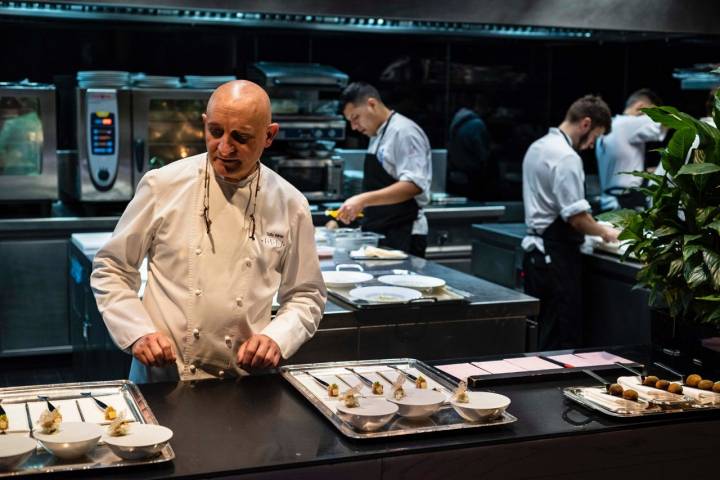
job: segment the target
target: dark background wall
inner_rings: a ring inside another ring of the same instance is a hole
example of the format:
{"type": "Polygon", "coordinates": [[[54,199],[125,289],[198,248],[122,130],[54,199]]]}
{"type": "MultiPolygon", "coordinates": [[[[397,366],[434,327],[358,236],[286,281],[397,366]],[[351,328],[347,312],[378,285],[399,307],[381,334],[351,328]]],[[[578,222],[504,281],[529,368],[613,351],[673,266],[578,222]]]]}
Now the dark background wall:
{"type": "MultiPolygon", "coordinates": [[[[654,88],[668,103],[697,116],[703,116],[706,91],[682,91],[678,80],[671,77],[674,68],[718,60],[719,37],[694,35],[654,35],[648,38],[637,37],[622,41],[542,40],[423,35],[352,33],[192,25],[104,22],[0,17],[0,80],[29,79],[48,83],[61,76],[74,76],[78,70],[128,70],[164,75],[203,74],[235,74],[242,78],[248,64],[255,61],[317,62],[332,65],[349,74],[352,80],[365,80],[377,85],[388,104],[417,121],[428,132],[433,148],[445,148],[449,121],[458,108],[465,105],[480,110],[486,120],[493,142],[493,157],[519,173],[521,160],[527,146],[551,126],[559,124],[569,103],[585,93],[602,94],[615,113],[621,111],[625,97],[638,87],[654,88]]],[[[344,147],[363,148],[367,140],[350,132],[344,147]]],[[[520,198],[519,183],[502,190],[506,198],[520,198]]],[[[586,170],[591,174],[595,169],[594,157],[586,155],[586,170]]]]}

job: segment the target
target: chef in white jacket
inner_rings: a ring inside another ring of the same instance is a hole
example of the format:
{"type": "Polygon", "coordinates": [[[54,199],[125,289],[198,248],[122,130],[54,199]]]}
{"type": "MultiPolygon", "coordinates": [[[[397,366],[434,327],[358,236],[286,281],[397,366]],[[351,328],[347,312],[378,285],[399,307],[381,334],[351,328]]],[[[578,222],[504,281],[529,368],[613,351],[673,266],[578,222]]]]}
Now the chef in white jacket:
{"type": "Polygon", "coordinates": [[[280,127],[271,121],[270,101],[266,93],[252,82],[239,80],[223,84],[213,93],[203,116],[207,153],[183,159],[147,173],[139,183],[136,194],[121,217],[110,241],[95,255],[91,283],[101,314],[117,346],[134,355],[129,379],[140,382],[234,376],[251,369],[273,367],[283,358],[288,358],[315,333],[324,310],[326,292],[320,271],[308,203],[301,193],[259,161],[262,151],[271,144],[280,127]],[[139,265],[148,256],[148,280],[142,301],[136,296],[140,282],[139,265]],[[276,291],[281,308],[271,321],[271,305],[276,291]]]}

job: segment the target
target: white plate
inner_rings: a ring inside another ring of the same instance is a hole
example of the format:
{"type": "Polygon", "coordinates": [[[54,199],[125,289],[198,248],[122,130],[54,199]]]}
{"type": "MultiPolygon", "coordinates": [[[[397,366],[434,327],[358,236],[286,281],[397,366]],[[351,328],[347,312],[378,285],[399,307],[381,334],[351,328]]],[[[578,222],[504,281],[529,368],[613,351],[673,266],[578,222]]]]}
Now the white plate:
{"type": "Polygon", "coordinates": [[[379,282],[400,287],[404,287],[425,289],[442,287],[446,284],[445,280],[435,277],[420,275],[384,275],[377,278],[379,282]]]}
{"type": "Polygon", "coordinates": [[[13,469],[26,461],[31,455],[38,444],[35,440],[24,435],[8,434],[0,435],[0,471],[13,469]]]}
{"type": "Polygon", "coordinates": [[[122,458],[129,459],[137,459],[150,457],[159,454],[173,435],[172,430],[163,426],[152,424],[131,424],[128,435],[118,436],[111,436],[107,434],[103,435],[103,440],[115,454],[122,458]]]}
{"type": "Polygon", "coordinates": [[[373,275],[364,272],[354,271],[322,271],[322,275],[325,283],[328,286],[334,286],[339,287],[355,285],[356,284],[366,282],[373,279],[373,275]]]}
{"type": "Polygon", "coordinates": [[[351,297],[371,302],[386,303],[392,303],[405,302],[423,297],[419,291],[407,288],[388,286],[373,286],[371,287],[362,287],[353,289],[349,293],[351,297]]]}

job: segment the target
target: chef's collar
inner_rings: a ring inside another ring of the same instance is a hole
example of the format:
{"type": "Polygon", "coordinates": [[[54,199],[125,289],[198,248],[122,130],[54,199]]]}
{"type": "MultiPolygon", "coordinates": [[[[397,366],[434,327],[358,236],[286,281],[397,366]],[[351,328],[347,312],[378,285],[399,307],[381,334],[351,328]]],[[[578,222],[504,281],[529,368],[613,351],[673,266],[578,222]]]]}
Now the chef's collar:
{"type": "Polygon", "coordinates": [[[254,180],[258,174],[260,166],[259,168],[255,168],[253,172],[247,177],[238,181],[238,180],[227,179],[227,178],[222,176],[215,173],[215,176],[218,182],[228,187],[232,187],[236,189],[241,188],[246,186],[254,180]]]}
{"type": "Polygon", "coordinates": [[[387,119],[378,127],[378,129],[373,137],[377,137],[383,133],[387,127],[390,120],[395,112],[394,110],[391,110],[389,115],[387,119]]]}
{"type": "Polygon", "coordinates": [[[574,150],[575,149],[571,140],[568,134],[563,131],[558,127],[554,127],[550,128],[551,133],[552,132],[556,131],[563,136],[566,141],[570,147],[574,150]]]}

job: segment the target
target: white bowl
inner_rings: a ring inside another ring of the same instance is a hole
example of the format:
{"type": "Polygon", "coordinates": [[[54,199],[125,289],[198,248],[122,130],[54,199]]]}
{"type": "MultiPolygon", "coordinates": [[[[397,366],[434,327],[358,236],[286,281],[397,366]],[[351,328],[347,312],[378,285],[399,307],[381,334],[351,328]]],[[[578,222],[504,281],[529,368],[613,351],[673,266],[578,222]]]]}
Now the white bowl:
{"type": "Polygon", "coordinates": [[[128,435],[118,436],[103,435],[103,440],[116,455],[124,459],[134,460],[151,457],[159,454],[173,436],[172,430],[163,426],[152,424],[142,424],[132,423],[128,435]]]}
{"type": "Polygon", "coordinates": [[[347,407],[342,403],[337,404],[337,411],[338,417],[362,431],[374,431],[379,429],[389,422],[398,410],[398,406],[381,398],[361,398],[358,407],[347,407]]]}
{"type": "Polygon", "coordinates": [[[455,411],[463,418],[471,422],[479,421],[498,416],[512,403],[508,397],[496,393],[488,392],[467,392],[469,399],[469,403],[460,403],[453,399],[450,402],[455,411]]]}
{"type": "Polygon", "coordinates": [[[37,445],[37,441],[29,437],[25,434],[6,434],[0,435],[0,471],[13,469],[27,461],[34,451],[37,445]]]}
{"type": "Polygon", "coordinates": [[[84,422],[63,422],[57,432],[49,434],[42,433],[40,430],[35,430],[32,435],[41,443],[44,448],[57,457],[63,459],[74,459],[79,458],[85,455],[95,448],[102,435],[102,430],[98,425],[84,422]]]}
{"type": "Polygon", "coordinates": [[[397,400],[393,397],[392,392],[386,397],[388,401],[395,403],[398,407],[398,415],[405,417],[414,418],[429,416],[436,412],[446,400],[445,395],[441,392],[429,389],[421,389],[409,388],[405,390],[405,396],[401,399],[397,400]]]}

